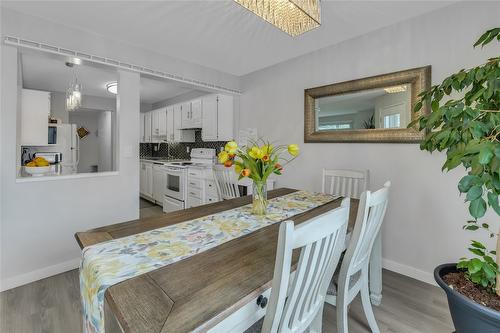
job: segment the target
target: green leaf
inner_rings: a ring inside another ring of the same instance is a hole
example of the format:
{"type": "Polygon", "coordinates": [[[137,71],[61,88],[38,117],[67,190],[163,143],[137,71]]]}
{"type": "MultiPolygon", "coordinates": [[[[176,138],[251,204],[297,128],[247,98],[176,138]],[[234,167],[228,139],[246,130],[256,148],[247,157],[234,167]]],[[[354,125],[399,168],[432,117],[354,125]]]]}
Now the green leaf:
{"type": "Polygon", "coordinates": [[[418,101],[415,105],[413,110],[414,112],[418,112],[422,107],[422,101],[418,101]]]}
{"type": "Polygon", "coordinates": [[[486,211],[486,203],[482,198],[478,198],[476,199],[471,201],[469,207],[469,211],[472,216],[477,219],[478,218],[483,217],[486,211]]]}
{"type": "Polygon", "coordinates": [[[483,191],[482,186],[476,185],[475,185],[471,187],[467,193],[466,198],[467,201],[472,201],[477,199],[481,197],[483,193],[483,191]]]}
{"type": "Polygon", "coordinates": [[[494,155],[493,152],[489,146],[483,146],[485,147],[481,148],[479,155],[479,163],[483,165],[487,165],[491,160],[494,155]]]}
{"type": "Polygon", "coordinates": [[[492,279],[492,278],[496,277],[496,275],[495,270],[491,268],[487,263],[485,266],[484,264],[482,268],[485,274],[488,279],[492,279]]]}
{"type": "Polygon", "coordinates": [[[500,214],[500,207],[498,197],[498,195],[492,192],[488,192],[487,196],[489,205],[490,205],[499,216],[500,214]]]}
{"type": "Polygon", "coordinates": [[[474,239],[471,243],[472,246],[476,248],[483,249],[483,250],[487,248],[481,243],[477,241],[474,241],[474,239]]]}
{"type": "Polygon", "coordinates": [[[485,255],[484,251],[483,251],[479,249],[471,248],[467,249],[474,254],[478,256],[482,256],[481,257],[485,255]]]}
{"type": "Polygon", "coordinates": [[[466,175],[459,181],[458,188],[461,193],[463,193],[468,192],[470,188],[474,185],[478,183],[479,179],[479,177],[471,175],[466,175]]]}
{"type": "Polygon", "coordinates": [[[471,260],[470,260],[468,264],[468,270],[470,274],[473,274],[478,272],[482,269],[483,265],[483,262],[479,259],[475,258],[471,260]]]}

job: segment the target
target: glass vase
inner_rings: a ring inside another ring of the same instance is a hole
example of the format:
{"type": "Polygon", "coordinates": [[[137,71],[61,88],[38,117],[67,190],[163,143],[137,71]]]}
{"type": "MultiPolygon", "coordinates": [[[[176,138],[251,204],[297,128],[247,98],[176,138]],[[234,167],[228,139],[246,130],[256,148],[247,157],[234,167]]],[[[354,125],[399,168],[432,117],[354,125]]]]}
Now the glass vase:
{"type": "Polygon", "coordinates": [[[268,203],[267,200],[267,185],[266,181],[253,181],[253,190],[252,213],[256,215],[265,215],[266,213],[268,203]]]}

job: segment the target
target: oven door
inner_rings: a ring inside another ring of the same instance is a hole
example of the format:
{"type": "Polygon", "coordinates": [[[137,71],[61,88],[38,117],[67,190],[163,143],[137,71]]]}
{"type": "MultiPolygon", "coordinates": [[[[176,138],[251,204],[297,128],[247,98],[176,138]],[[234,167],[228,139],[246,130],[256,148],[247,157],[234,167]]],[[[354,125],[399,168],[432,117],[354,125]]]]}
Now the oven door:
{"type": "Polygon", "coordinates": [[[185,173],[185,169],[178,168],[174,168],[166,167],[166,182],[165,195],[176,199],[181,201],[185,201],[185,181],[186,177],[185,173]]]}

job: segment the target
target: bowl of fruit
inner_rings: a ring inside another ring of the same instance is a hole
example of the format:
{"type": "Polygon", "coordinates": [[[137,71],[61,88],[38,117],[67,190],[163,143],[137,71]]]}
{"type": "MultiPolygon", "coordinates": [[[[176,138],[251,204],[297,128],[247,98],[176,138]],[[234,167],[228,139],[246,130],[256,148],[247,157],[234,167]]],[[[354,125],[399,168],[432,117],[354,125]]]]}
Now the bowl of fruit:
{"type": "Polygon", "coordinates": [[[51,168],[49,163],[45,158],[41,157],[35,157],[33,160],[25,164],[24,168],[25,168],[26,172],[32,175],[43,175],[51,171],[51,168]]]}

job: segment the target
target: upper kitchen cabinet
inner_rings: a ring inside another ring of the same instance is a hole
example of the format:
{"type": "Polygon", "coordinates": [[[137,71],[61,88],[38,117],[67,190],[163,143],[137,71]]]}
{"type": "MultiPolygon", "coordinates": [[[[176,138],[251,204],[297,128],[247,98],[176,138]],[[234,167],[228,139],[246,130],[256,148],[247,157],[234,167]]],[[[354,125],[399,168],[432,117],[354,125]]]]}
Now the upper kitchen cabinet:
{"type": "Polygon", "coordinates": [[[191,101],[187,102],[181,104],[182,115],[181,122],[181,128],[186,129],[201,128],[202,122],[202,103],[201,99],[191,101]]]}
{"type": "Polygon", "coordinates": [[[213,94],[202,97],[202,141],[228,141],[234,139],[233,122],[233,97],[231,96],[219,94],[213,94]]]}
{"type": "Polygon", "coordinates": [[[152,142],[152,112],[146,112],[144,115],[144,142],[152,142]]]}
{"type": "Polygon", "coordinates": [[[151,124],[152,132],[152,141],[157,142],[161,142],[162,138],[166,137],[167,133],[167,111],[166,106],[152,111],[150,111],[152,116],[152,126],[151,124]]]}
{"type": "Polygon", "coordinates": [[[22,89],[21,106],[21,145],[26,146],[44,146],[48,145],[48,118],[50,114],[51,103],[50,98],[50,92],[34,90],[22,89]]]}
{"type": "MultiPolygon", "coordinates": [[[[182,106],[188,104],[190,109],[190,103],[185,103],[183,104],[178,104],[173,106],[173,116],[174,124],[173,128],[174,132],[174,142],[195,142],[195,135],[194,130],[183,130],[184,127],[182,125],[184,115],[182,106]]],[[[187,110],[187,105],[186,108],[187,110]]]]}
{"type": "Polygon", "coordinates": [[[145,137],[145,113],[140,113],[140,141],[141,143],[146,142],[145,137]]]}
{"type": "Polygon", "coordinates": [[[174,134],[174,106],[170,106],[166,108],[166,127],[167,125],[166,131],[166,135],[167,141],[171,142],[175,141],[174,134]]]}

